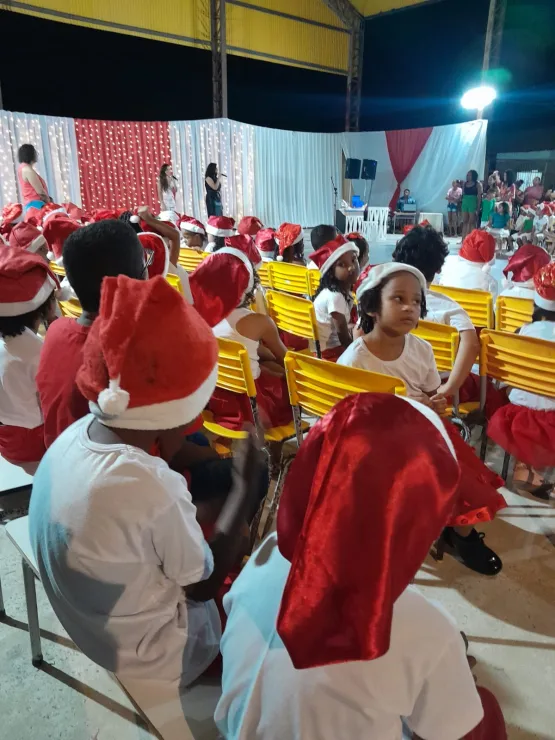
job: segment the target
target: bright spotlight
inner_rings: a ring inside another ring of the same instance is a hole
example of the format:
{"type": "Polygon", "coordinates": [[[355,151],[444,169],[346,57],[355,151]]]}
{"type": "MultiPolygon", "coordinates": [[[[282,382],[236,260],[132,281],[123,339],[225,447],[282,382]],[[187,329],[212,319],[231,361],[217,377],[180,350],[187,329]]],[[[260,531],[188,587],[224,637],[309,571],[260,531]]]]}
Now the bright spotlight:
{"type": "Polygon", "coordinates": [[[481,111],[495,100],[497,96],[496,90],[490,86],[480,86],[467,91],[463,96],[461,100],[461,104],[465,109],[481,111]]]}

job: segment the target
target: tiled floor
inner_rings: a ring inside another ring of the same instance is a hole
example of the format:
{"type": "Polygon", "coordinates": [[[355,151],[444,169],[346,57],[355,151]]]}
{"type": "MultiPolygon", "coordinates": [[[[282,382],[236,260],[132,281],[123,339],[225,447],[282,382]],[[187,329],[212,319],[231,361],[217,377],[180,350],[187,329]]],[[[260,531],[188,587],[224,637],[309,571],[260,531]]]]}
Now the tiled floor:
{"type": "MultiPolygon", "coordinates": [[[[503,558],[504,568],[500,576],[490,579],[474,574],[449,557],[439,564],[428,558],[417,577],[417,583],[429,598],[436,599],[448,609],[468,636],[472,652],[478,660],[477,673],[479,682],[493,690],[501,702],[509,729],[509,740],[553,740],[555,735],[555,505],[507,492],[508,506],[487,529],[487,541],[503,558]]],[[[72,647],[50,608],[41,587],[37,586],[40,622],[43,630],[43,649],[46,665],[40,671],[31,667],[20,561],[0,526],[0,570],[8,621],[0,624],[0,737],[7,740],[144,740],[152,736],[135,724],[136,716],[128,700],[109,676],[72,647]]],[[[394,245],[392,240],[371,249],[372,261],[379,262],[388,260],[394,245]]],[[[500,454],[492,451],[489,458],[496,469],[500,467],[500,454]]],[[[499,278],[504,263],[498,261],[492,271],[499,278]]]]}

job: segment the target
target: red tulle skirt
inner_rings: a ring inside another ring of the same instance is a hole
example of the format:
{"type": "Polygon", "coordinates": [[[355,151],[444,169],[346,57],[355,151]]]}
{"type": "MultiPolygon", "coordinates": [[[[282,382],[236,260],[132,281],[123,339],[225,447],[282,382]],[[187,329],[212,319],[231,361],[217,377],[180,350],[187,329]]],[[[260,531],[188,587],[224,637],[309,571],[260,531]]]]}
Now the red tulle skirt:
{"type": "Polygon", "coordinates": [[[457,505],[447,526],[469,526],[493,520],[497,512],[507,506],[505,498],[496,490],[504,485],[504,480],[486,466],[475,453],[474,449],[462,440],[456,427],[446,419],[444,423],[454,447],[461,470],[457,501],[457,505]]]}
{"type": "Polygon", "coordinates": [[[0,453],[6,460],[17,463],[28,463],[39,462],[45,453],[46,449],[44,439],[44,429],[43,425],[30,429],[16,426],[4,425],[0,425],[0,453]]]}
{"type": "MultiPolygon", "coordinates": [[[[497,410],[508,403],[508,396],[506,387],[498,390],[488,378],[486,395],[485,412],[486,418],[490,419],[497,410]]],[[[480,376],[471,373],[467,378],[459,390],[459,403],[480,402],[480,376]]]]}
{"type": "Polygon", "coordinates": [[[322,359],[333,362],[337,362],[339,358],[344,352],[346,348],[341,345],[333,348],[327,349],[322,349],[322,359]]]}
{"type": "MultiPolygon", "coordinates": [[[[255,381],[257,392],[256,399],[260,422],[264,429],[290,424],[293,420],[287,385],[285,377],[279,377],[263,372],[255,381]]],[[[214,416],[214,421],[229,429],[238,431],[243,429],[245,423],[253,423],[250,401],[245,395],[234,393],[220,388],[216,388],[207,407],[214,416]]]]}
{"type": "Polygon", "coordinates": [[[531,409],[527,407],[514,404],[509,404],[495,413],[488,425],[488,436],[495,442],[518,460],[538,470],[555,467],[555,410],[543,411],[531,409]]]}

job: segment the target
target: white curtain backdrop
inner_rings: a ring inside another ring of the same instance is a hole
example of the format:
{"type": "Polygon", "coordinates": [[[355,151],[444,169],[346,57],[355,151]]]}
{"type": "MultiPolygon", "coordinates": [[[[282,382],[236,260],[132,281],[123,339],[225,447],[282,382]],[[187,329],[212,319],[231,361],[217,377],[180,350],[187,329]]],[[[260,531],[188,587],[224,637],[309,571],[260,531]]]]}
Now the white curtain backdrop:
{"type": "Polygon", "coordinates": [[[209,119],[211,120],[170,122],[170,136],[172,160],[175,175],[178,179],[177,211],[207,221],[204,174],[209,163],[215,162],[220,172],[228,176],[223,179],[222,192],[223,215],[233,216],[237,221],[244,215],[254,215],[254,158],[255,154],[254,137],[254,127],[227,119],[209,119]]]}
{"type": "Polygon", "coordinates": [[[402,185],[402,189],[409,188],[416,200],[418,211],[447,214],[446,194],[454,179],[465,179],[466,173],[472,169],[476,170],[480,178],[484,176],[487,130],[487,120],[476,120],[465,123],[435,127],[412,171],[402,185]]]}
{"type": "Polygon", "coordinates": [[[336,134],[326,134],[295,132],[255,127],[255,214],[266,224],[277,228],[281,223],[286,221],[300,224],[304,227],[312,227],[322,223],[333,223],[335,218],[332,177],[341,198],[341,149],[340,136],[336,134]]]}
{"type": "Polygon", "coordinates": [[[10,202],[21,202],[17,177],[18,160],[16,151],[23,143],[30,143],[37,149],[38,155],[37,171],[45,179],[50,194],[54,201],[59,203],[71,201],[80,206],[81,202],[79,179],[77,149],[73,119],[0,111],[0,208],[10,202]]]}
{"type": "Polygon", "coordinates": [[[362,132],[338,134],[341,138],[341,146],[345,158],[369,159],[378,161],[376,178],[373,184],[369,201],[367,199],[370,194],[371,182],[358,179],[352,181],[352,188],[349,193],[358,195],[371,206],[376,207],[388,206],[396,187],[396,182],[392,169],[387,147],[385,132],[362,132]]]}

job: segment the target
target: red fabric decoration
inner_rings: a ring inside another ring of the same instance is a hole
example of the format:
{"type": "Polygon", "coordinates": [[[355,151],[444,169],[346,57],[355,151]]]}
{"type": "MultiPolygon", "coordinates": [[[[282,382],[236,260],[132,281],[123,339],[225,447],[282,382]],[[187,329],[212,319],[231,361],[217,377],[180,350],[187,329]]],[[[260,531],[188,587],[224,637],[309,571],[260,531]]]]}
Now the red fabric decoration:
{"type": "Polygon", "coordinates": [[[518,460],[539,470],[555,466],[555,411],[541,411],[514,404],[510,404],[496,411],[488,425],[488,436],[495,442],[518,460]]]}
{"type": "Polygon", "coordinates": [[[295,668],[300,669],[358,660],[372,660],[385,654],[389,648],[393,605],[413,579],[433,543],[445,525],[455,504],[460,469],[447,443],[443,427],[409,401],[387,394],[356,394],[342,400],[314,426],[300,448],[286,480],[277,519],[278,546],[282,555],[292,564],[282,598],[277,628],[295,668]]]}
{"type": "Polygon", "coordinates": [[[415,228],[414,224],[408,224],[403,227],[403,235],[407,235],[411,230],[415,228]]]}
{"type": "Polygon", "coordinates": [[[162,164],[171,162],[169,126],[168,122],[128,122],[75,119],[75,126],[80,167],[81,195],[84,210],[89,211],[98,208],[109,208],[122,207],[131,209],[139,205],[147,205],[156,213],[160,207],[156,184],[158,172],[162,164]]]}
{"type": "Polygon", "coordinates": [[[393,171],[397,182],[397,186],[390,203],[390,208],[395,209],[401,190],[401,184],[408,176],[419,157],[432,132],[432,127],[425,128],[387,131],[386,136],[388,150],[393,171]]]}

